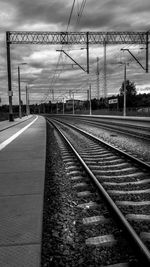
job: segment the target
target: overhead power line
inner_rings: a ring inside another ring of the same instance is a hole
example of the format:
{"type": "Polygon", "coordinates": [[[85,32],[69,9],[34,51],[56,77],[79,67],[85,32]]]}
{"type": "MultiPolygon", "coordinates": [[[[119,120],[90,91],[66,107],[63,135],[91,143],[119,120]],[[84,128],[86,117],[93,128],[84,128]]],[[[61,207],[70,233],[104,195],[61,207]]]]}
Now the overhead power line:
{"type": "MultiPolygon", "coordinates": [[[[60,52],[56,67],[55,72],[52,78],[52,80],[50,85],[49,90],[46,95],[46,98],[43,100],[41,101],[46,101],[51,90],[51,88],[55,82],[59,77],[62,71],[61,70],[58,74],[58,67],[60,64],[60,62],[62,54],[60,52]]],[[[66,31],[67,32],[69,28],[73,12],[75,3],[75,0],[73,0],[73,2],[69,17],[67,26],[66,31]]],[[[63,49],[63,45],[62,44],[61,49],[63,49]]]]}
{"type": "Polygon", "coordinates": [[[86,2],[86,0],[83,0],[81,4],[80,11],[79,9],[77,20],[76,25],[76,27],[78,23],[79,25],[83,12],[86,2]]]}
{"type": "Polygon", "coordinates": [[[70,23],[73,11],[75,3],[75,0],[74,0],[72,6],[69,18],[67,27],[66,31],[68,31],[68,30],[70,23]]]}

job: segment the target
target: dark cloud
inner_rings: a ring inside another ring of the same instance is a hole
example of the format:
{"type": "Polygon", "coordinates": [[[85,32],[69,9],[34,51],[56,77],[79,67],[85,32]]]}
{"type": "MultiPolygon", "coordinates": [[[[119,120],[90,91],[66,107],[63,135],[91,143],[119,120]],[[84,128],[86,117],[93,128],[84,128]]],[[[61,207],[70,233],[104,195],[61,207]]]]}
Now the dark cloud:
{"type": "MultiPolygon", "coordinates": [[[[70,24],[69,31],[109,31],[113,30],[120,31],[145,31],[150,29],[150,22],[149,18],[150,8],[150,0],[95,0],[87,1],[81,18],[78,20],[79,7],[81,6],[82,0],[78,1],[78,6],[76,1],[75,7],[70,24]]],[[[0,4],[1,8],[0,13],[4,19],[1,19],[1,31],[3,35],[5,30],[48,30],[65,31],[66,29],[73,0],[4,0],[0,0],[0,4]]],[[[67,70],[63,71],[59,77],[59,71],[54,80],[54,71],[58,58],[53,51],[57,49],[51,46],[48,49],[52,51],[52,54],[48,53],[42,46],[16,46],[11,45],[11,53],[13,78],[16,83],[17,81],[17,75],[15,69],[20,62],[28,62],[30,73],[24,73],[25,82],[31,83],[35,85],[35,94],[36,92],[36,85],[39,87],[45,84],[45,88],[52,85],[52,81],[55,80],[57,82],[53,85],[54,91],[66,90],[79,88],[83,82],[83,88],[87,88],[87,78],[77,66],[73,70],[67,66],[67,70]]],[[[114,61],[109,58],[107,52],[107,58],[108,84],[110,81],[110,92],[112,87],[116,82],[120,83],[120,71],[123,79],[123,70],[117,69],[113,66],[114,61]]],[[[95,82],[96,58],[98,54],[97,50],[94,52],[90,53],[90,70],[93,75],[93,81],[95,82]]],[[[81,65],[86,68],[86,53],[81,55],[77,51],[70,54],[81,65]]],[[[1,62],[4,69],[7,64],[3,62],[6,57],[6,51],[1,54],[1,62]]],[[[7,77],[3,72],[1,83],[7,83],[7,77]]],[[[131,71],[130,75],[139,81],[139,77],[131,71]]],[[[71,63],[69,59],[64,59],[59,62],[71,63]]],[[[1,44],[3,41],[3,48],[5,37],[3,40],[1,34],[0,36],[1,44]]],[[[101,69],[103,69],[103,55],[101,61],[101,69]]],[[[112,51],[112,57],[115,57],[115,52],[112,51]]],[[[141,83],[146,83],[146,78],[141,83]]],[[[95,83],[92,88],[97,88],[95,83]]],[[[144,56],[140,56],[140,60],[142,60],[144,56]]],[[[128,56],[125,57],[128,61],[128,56]]],[[[58,69],[62,68],[60,65],[58,69]]],[[[39,93],[39,88],[37,92],[39,93]]]]}
{"type": "Polygon", "coordinates": [[[141,1],[135,0],[131,1],[127,0],[127,5],[128,3],[130,7],[129,9],[130,13],[137,13],[150,12],[150,2],[149,0],[145,0],[141,1]]]}
{"type": "Polygon", "coordinates": [[[150,1],[148,0],[142,0],[144,1],[136,0],[125,0],[127,1],[119,0],[103,0],[101,1],[93,0],[89,2],[82,18],[81,17],[81,22],[79,26],[80,27],[87,30],[90,28],[90,30],[109,30],[107,31],[114,30],[120,30],[127,31],[134,30],[138,31],[143,30],[147,30],[147,29],[150,25],[149,19],[145,16],[145,12],[149,14],[150,6],[150,1]]]}
{"type": "MultiPolygon", "coordinates": [[[[16,27],[22,26],[26,23],[28,24],[33,23],[37,23],[41,22],[46,23],[51,23],[55,24],[56,23],[66,25],[68,20],[72,2],[68,6],[68,3],[64,1],[56,1],[58,0],[53,1],[41,0],[43,1],[37,0],[28,0],[24,1],[20,0],[11,0],[11,5],[15,8],[16,12],[16,16],[14,22],[16,27]]],[[[6,0],[6,2],[10,4],[10,0],[6,0]]]]}

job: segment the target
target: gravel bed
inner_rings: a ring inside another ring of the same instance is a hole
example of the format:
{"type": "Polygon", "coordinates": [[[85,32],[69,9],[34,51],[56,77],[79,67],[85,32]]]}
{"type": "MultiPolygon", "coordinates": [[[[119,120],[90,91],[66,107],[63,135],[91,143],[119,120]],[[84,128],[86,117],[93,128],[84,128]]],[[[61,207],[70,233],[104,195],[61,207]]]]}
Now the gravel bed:
{"type": "Polygon", "coordinates": [[[87,131],[88,132],[95,135],[105,141],[113,145],[117,146],[125,151],[130,152],[135,156],[147,162],[150,162],[150,143],[147,141],[143,140],[143,141],[138,139],[138,138],[133,137],[125,136],[125,134],[116,133],[111,130],[107,130],[88,125],[86,125],[82,123],[74,123],[74,125],[76,125],[80,128],[87,131]]]}
{"type": "Polygon", "coordinates": [[[83,229],[83,225],[81,218],[94,215],[99,215],[102,211],[109,219],[109,215],[107,209],[101,201],[101,197],[97,194],[89,197],[83,198],[81,202],[77,197],[76,192],[72,186],[73,184],[69,178],[67,171],[60,152],[59,146],[56,140],[57,135],[52,126],[47,126],[47,147],[46,166],[45,189],[44,201],[43,224],[42,247],[41,267],[58,266],[72,267],[81,266],[94,266],[96,267],[116,263],[120,257],[122,262],[134,261],[134,257],[129,245],[128,247],[126,241],[123,241],[121,237],[122,231],[115,227],[113,228],[114,234],[118,239],[119,246],[107,247],[97,247],[85,246],[85,238],[93,235],[95,230],[95,236],[99,233],[105,233],[105,228],[103,224],[94,229],[88,227],[83,229]],[[98,201],[100,205],[100,209],[94,214],[94,209],[84,210],[76,207],[77,205],[86,202],[93,201],[98,201]]]}
{"type": "Polygon", "coordinates": [[[47,144],[46,174],[45,183],[44,210],[43,219],[43,229],[42,256],[42,260],[41,267],[58,266],[77,266],[78,261],[81,257],[81,256],[78,250],[80,249],[76,246],[78,239],[76,228],[75,229],[76,216],[74,213],[74,203],[72,199],[75,199],[72,195],[71,185],[68,179],[66,179],[65,171],[60,154],[59,148],[53,133],[53,128],[49,129],[48,126],[47,133],[48,137],[47,144]]]}
{"type": "MultiPolygon", "coordinates": [[[[135,230],[139,235],[143,232],[150,232],[150,226],[149,221],[145,222],[141,221],[132,221],[134,220],[130,221],[130,223],[135,230]]],[[[149,250],[150,248],[150,241],[148,241],[147,243],[148,245],[149,250]]]]}

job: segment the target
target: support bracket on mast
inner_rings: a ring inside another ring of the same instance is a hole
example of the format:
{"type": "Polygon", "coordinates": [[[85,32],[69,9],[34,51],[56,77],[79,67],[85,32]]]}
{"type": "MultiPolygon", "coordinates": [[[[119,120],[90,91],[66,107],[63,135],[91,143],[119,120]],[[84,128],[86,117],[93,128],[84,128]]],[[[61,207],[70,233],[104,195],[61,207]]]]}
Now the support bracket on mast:
{"type": "Polygon", "coordinates": [[[61,49],[62,50],[57,50],[55,51],[62,52],[67,56],[77,65],[85,72],[87,71],[78,63],[67,53],[63,50],[61,49]]]}
{"type": "Polygon", "coordinates": [[[133,54],[129,49],[123,49],[123,48],[120,50],[124,51],[128,51],[128,52],[140,66],[142,69],[146,71],[147,74],[148,72],[148,56],[147,49],[149,48],[146,48],[146,67],[143,66],[140,62],[133,54]]]}

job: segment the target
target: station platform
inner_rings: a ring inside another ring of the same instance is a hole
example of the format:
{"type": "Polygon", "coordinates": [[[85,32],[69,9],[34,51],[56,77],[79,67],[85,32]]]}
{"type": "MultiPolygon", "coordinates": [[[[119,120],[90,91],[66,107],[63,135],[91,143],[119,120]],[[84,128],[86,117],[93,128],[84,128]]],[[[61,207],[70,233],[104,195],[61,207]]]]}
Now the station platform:
{"type": "Polygon", "coordinates": [[[10,122],[0,122],[0,201],[0,266],[5,267],[40,267],[42,230],[42,220],[44,192],[45,167],[46,147],[46,123],[44,118],[40,116],[32,116],[25,118],[20,122],[21,119],[11,122],[11,128],[10,126],[10,122]]]}
{"type": "Polygon", "coordinates": [[[9,122],[8,120],[2,121],[0,121],[0,132],[7,129],[12,127],[18,124],[22,123],[27,120],[33,117],[33,115],[28,115],[30,116],[25,116],[20,119],[21,118],[17,118],[13,120],[15,121],[11,121],[9,122]]]}

